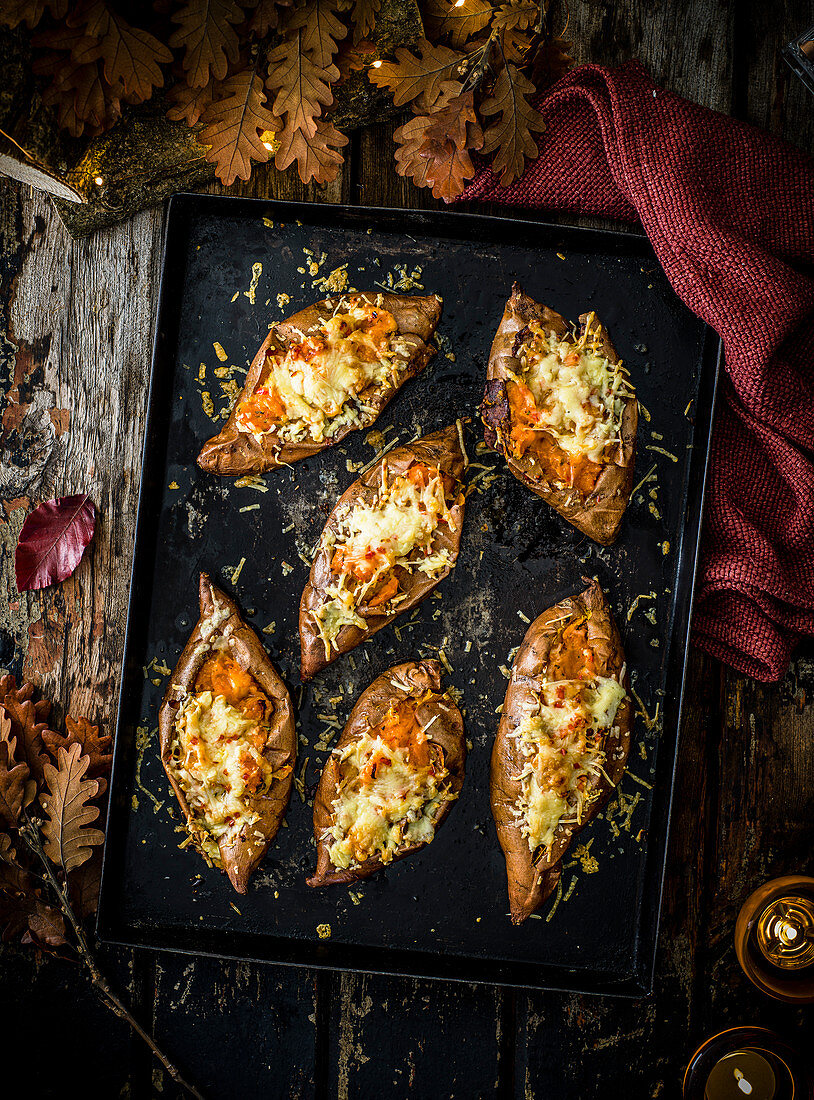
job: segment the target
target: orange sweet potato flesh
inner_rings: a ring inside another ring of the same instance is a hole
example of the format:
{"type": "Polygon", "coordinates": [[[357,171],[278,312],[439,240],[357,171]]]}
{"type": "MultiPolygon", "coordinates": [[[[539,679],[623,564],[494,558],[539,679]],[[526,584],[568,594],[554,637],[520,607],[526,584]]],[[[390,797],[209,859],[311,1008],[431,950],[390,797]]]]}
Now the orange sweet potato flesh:
{"type": "Polygon", "coordinates": [[[457,486],[463,474],[464,462],[457,427],[453,426],[427,436],[408,445],[393,449],[348,488],[338,501],[326,523],[300,604],[299,624],[301,644],[301,678],[306,682],[342,654],[346,653],[425,599],[452,569],[459,549],[464,512],[464,494],[454,488],[455,498],[450,505],[451,525],[440,524],[434,534],[430,551],[445,549],[451,552],[453,562],[435,580],[416,570],[411,573],[399,569],[400,591],[407,594],[396,612],[386,612],[382,606],[367,605],[363,616],[368,624],[366,631],[354,625],[343,626],[327,658],[314,615],[326,600],[325,588],[335,579],[331,571],[334,549],[325,545],[325,533],[339,529],[344,517],[357,501],[372,502],[382,484],[382,469],[386,466],[388,484],[418,464],[436,467],[457,486]]]}
{"type": "Polygon", "coordinates": [[[437,295],[418,297],[382,292],[367,291],[347,296],[378,304],[394,316],[398,332],[408,344],[399,369],[395,385],[389,382],[382,386],[371,384],[358,396],[372,411],[360,425],[347,425],[329,440],[321,442],[313,441],[283,442],[274,431],[257,437],[237,427],[237,416],[241,405],[269,375],[267,357],[284,348],[293,339],[298,341],[318,329],[320,319],[332,316],[340,301],[339,295],[319,301],[272,327],[251,365],[242,391],[229,417],[220,433],[205,443],[196,461],[201,469],[226,476],[238,476],[264,472],[314,455],[338,443],[350,432],[358,428],[369,428],[404,383],[421,372],[436,352],[428,342],[439,322],[442,310],[442,301],[437,295]]]}
{"type": "Polygon", "coordinates": [[[296,732],[289,693],[254,632],[243,620],[234,601],[214,585],[205,573],[201,573],[199,587],[200,618],[173,672],[159,714],[160,752],[165,771],[188,825],[195,837],[194,817],[171,766],[175,719],[184,694],[194,693],[199,672],[215,651],[214,643],[226,642],[223,651],[257,682],[256,694],[260,694],[271,712],[270,727],[263,754],[276,773],[284,773],[273,781],[267,793],[246,796],[247,806],[260,817],[230,841],[223,839],[220,844],[220,854],[224,869],[236,891],[245,895],[250,877],[267,852],[281,824],[290,798],[296,754],[296,732]],[[216,613],[221,617],[218,623],[212,621],[216,613]]]}
{"type": "MultiPolygon", "coordinates": [[[[514,353],[518,336],[531,321],[538,321],[546,332],[554,332],[560,339],[570,336],[569,326],[561,315],[531,298],[515,284],[492,345],[488,366],[486,389],[481,411],[487,444],[504,455],[511,473],[536,494],[545,500],[572,525],[599,543],[606,545],[613,542],[617,536],[633,485],[638,408],[635,396],[625,399],[620,432],[621,443],[614,447],[595,482],[591,479],[586,491],[580,491],[579,479],[574,486],[558,487],[552,480],[563,480],[552,464],[542,470],[539,462],[534,462],[530,453],[515,455],[509,435],[514,425],[509,389],[509,371],[522,374],[522,366],[514,353]]],[[[605,328],[594,319],[591,330],[599,336],[600,351],[613,365],[620,360],[605,328]]],[[[579,317],[581,336],[588,322],[589,313],[579,317]]]]}
{"type": "Polygon", "coordinates": [[[490,792],[492,810],[506,863],[511,919],[514,924],[522,923],[551,893],[560,878],[562,857],[580,830],[598,813],[622,778],[630,748],[632,712],[628,697],[619,706],[612,729],[604,738],[606,780],[602,775],[592,779],[588,789],[599,796],[585,807],[581,824],[559,824],[550,850],[532,853],[515,811],[522,787],[518,777],[524,762],[516,740],[510,735],[519,723],[524,702],[537,695],[545,679],[560,679],[573,670],[562,666],[562,646],[560,641],[566,615],[587,620],[585,627],[587,639],[581,644],[590,651],[590,665],[595,675],[619,678],[625,660],[620,637],[600,585],[595,579],[585,591],[546,610],[530,625],[516,656],[491,757],[490,792]]]}
{"type": "MultiPolygon", "coordinates": [[[[313,887],[351,883],[370,876],[384,866],[380,857],[368,859],[354,868],[340,869],[334,867],[329,856],[329,842],[325,834],[333,821],[332,805],[338,795],[340,776],[337,753],[382,721],[391,704],[407,700],[418,700],[428,692],[439,693],[441,686],[441,666],[437,660],[403,663],[384,672],[361,694],[340,737],[323,770],[314,800],[314,835],[317,846],[317,869],[307,881],[313,887]]],[[[450,777],[449,790],[457,797],[463,785],[466,754],[466,743],[462,716],[454,702],[445,695],[437,695],[416,706],[416,719],[420,728],[426,728],[426,737],[433,750],[441,752],[450,777]]],[[[394,855],[388,866],[427,846],[426,842],[406,845],[394,855]]],[[[450,811],[454,800],[445,800],[440,806],[434,823],[437,830],[450,811]]]]}

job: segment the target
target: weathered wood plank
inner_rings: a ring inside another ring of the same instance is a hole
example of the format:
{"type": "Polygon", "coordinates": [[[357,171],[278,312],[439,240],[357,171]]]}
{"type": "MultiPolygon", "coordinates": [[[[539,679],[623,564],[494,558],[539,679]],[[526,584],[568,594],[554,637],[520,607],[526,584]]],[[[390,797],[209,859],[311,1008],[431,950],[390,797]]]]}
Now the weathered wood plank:
{"type": "Polygon", "coordinates": [[[330,1017],[329,1076],[328,1095],[341,1100],[379,1096],[472,1100],[496,1095],[501,1069],[501,994],[489,987],[345,973],[336,984],[330,1017]]]}
{"type": "MultiPolygon", "coordinates": [[[[315,1094],[316,998],[314,973],[304,970],[162,954],[155,959],[154,1033],[187,1078],[208,1097],[226,1100],[263,1096],[264,1100],[307,1099],[315,1094]]],[[[156,1063],[153,1074],[153,1090],[167,1099],[178,1095],[171,1080],[156,1063]]]]}

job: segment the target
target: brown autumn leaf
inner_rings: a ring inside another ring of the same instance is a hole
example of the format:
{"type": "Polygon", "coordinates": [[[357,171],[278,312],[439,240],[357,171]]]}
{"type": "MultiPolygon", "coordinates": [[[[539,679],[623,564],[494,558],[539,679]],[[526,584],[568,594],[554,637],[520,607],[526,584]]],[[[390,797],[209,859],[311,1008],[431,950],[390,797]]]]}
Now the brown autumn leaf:
{"type": "Polygon", "coordinates": [[[36,75],[49,78],[51,82],[42,92],[43,104],[56,109],[58,124],[76,137],[84,135],[97,136],[115,124],[121,114],[121,98],[124,93],[123,85],[111,86],[104,77],[101,64],[97,61],[82,63],[73,60],[71,53],[74,48],[89,41],[81,27],[72,29],[62,25],[34,35],[31,43],[38,49],[46,52],[36,54],[31,67],[36,75]]]}
{"type": "Polygon", "coordinates": [[[491,27],[499,33],[502,50],[506,60],[523,63],[532,44],[534,33],[534,25],[540,14],[539,3],[534,0],[514,0],[514,2],[502,4],[494,16],[491,27]]]}
{"type": "Polygon", "coordinates": [[[476,34],[485,28],[490,22],[494,13],[493,5],[487,0],[427,0],[424,9],[427,28],[434,40],[447,37],[452,47],[461,48],[476,34]]]}
{"type": "Polygon", "coordinates": [[[247,2],[243,4],[243,8],[254,8],[248,27],[249,32],[260,38],[264,38],[273,30],[277,28],[281,14],[278,9],[291,7],[293,0],[255,0],[255,3],[247,2]]]}
{"type": "Polygon", "coordinates": [[[184,81],[177,81],[167,93],[167,100],[170,105],[167,110],[167,118],[173,121],[186,121],[187,125],[193,127],[212,103],[216,89],[215,83],[211,81],[202,88],[192,88],[184,81]]]}
{"type": "Polygon", "coordinates": [[[350,18],[353,28],[353,42],[355,46],[369,36],[375,27],[376,17],[381,7],[381,0],[354,0],[350,18]]]}
{"type": "Polygon", "coordinates": [[[64,918],[60,912],[39,899],[34,898],[27,916],[28,929],[22,934],[21,943],[26,944],[32,944],[41,948],[58,948],[68,943],[64,918]]]}
{"type": "Polygon", "coordinates": [[[82,28],[87,39],[72,49],[73,60],[79,62],[103,61],[104,78],[113,86],[122,83],[129,103],[142,102],[150,98],[155,88],[163,86],[164,76],[160,66],[174,60],[171,51],[149,32],[131,24],[116,12],[107,7],[103,0],[85,0],[68,18],[68,26],[75,28],[82,28]]]}
{"type": "Polygon", "coordinates": [[[333,181],[341,169],[344,159],[338,150],[348,144],[348,138],[335,128],[329,121],[319,118],[316,121],[316,132],[311,138],[302,130],[284,130],[279,134],[280,146],[276,154],[275,163],[278,169],[283,170],[296,161],[300,178],[304,184],[312,180],[320,186],[333,181]]]}
{"type": "Polygon", "coordinates": [[[267,107],[262,80],[252,64],[228,77],[220,87],[220,94],[201,115],[206,128],[197,136],[200,143],[210,146],[205,158],[215,165],[216,174],[224,184],[229,185],[237,178],[249,180],[253,161],[267,163],[271,152],[260,135],[279,129],[279,122],[267,107]]]}
{"type": "Polygon", "coordinates": [[[110,774],[113,759],[112,746],[112,735],[99,734],[99,727],[91,724],[85,717],[74,718],[66,715],[65,722],[67,733],[63,735],[51,730],[43,730],[43,741],[53,759],[57,760],[59,747],[68,749],[74,744],[79,744],[83,753],[89,758],[88,778],[100,780],[104,784],[98,793],[103,793],[105,787],[104,778],[110,774]]]}
{"type": "Polygon", "coordinates": [[[44,849],[49,859],[67,873],[80,866],[91,857],[94,846],[104,843],[104,832],[89,825],[99,818],[99,808],[88,804],[89,800],[97,795],[99,790],[99,781],[83,778],[90,764],[89,758],[83,755],[79,744],[72,744],[69,750],[59,747],[58,752],[58,767],[48,762],[45,766],[47,792],[41,795],[41,802],[47,818],[41,828],[45,840],[44,849]]]}
{"type": "Polygon", "coordinates": [[[473,92],[462,92],[459,82],[445,82],[438,108],[429,114],[417,116],[396,131],[394,137],[397,144],[396,159],[397,172],[402,176],[409,175],[417,185],[430,187],[434,197],[450,201],[462,192],[468,180],[474,177],[475,171],[469,151],[483,146],[483,134],[475,112],[473,92]]]}
{"type": "Polygon", "coordinates": [[[348,40],[340,49],[334,62],[339,71],[338,83],[347,79],[355,71],[364,71],[376,57],[377,48],[371,40],[363,39],[355,43],[348,40]]]}
{"type": "Polygon", "coordinates": [[[530,75],[538,93],[550,87],[562,78],[575,63],[572,54],[573,44],[559,37],[554,37],[549,40],[542,36],[536,36],[528,54],[531,58],[530,75]]]}
{"type": "Polygon", "coordinates": [[[183,48],[182,66],[186,74],[187,83],[193,88],[203,88],[213,79],[222,80],[226,77],[229,63],[234,63],[238,59],[240,42],[234,25],[244,19],[244,13],[234,0],[185,0],[171,16],[171,21],[178,25],[167,40],[170,48],[183,48]]]}
{"type": "Polygon", "coordinates": [[[339,70],[332,64],[327,71],[313,62],[303,46],[304,33],[298,30],[268,54],[268,73],[266,84],[269,91],[274,93],[273,114],[283,120],[283,132],[303,129],[309,137],[313,137],[317,130],[316,119],[321,113],[322,107],[330,105],[334,100],[329,81],[338,80],[339,70]]]}
{"type": "Polygon", "coordinates": [[[8,834],[0,833],[0,861],[12,866],[16,866],[16,851],[11,838],[8,834]]]}
{"type": "Polygon", "coordinates": [[[0,23],[13,28],[25,21],[30,30],[38,25],[47,9],[51,15],[58,19],[64,18],[67,13],[69,0],[4,0],[0,5],[0,23]]]}
{"type": "Polygon", "coordinates": [[[28,767],[23,763],[16,763],[10,751],[8,742],[4,740],[0,742],[0,823],[9,829],[16,826],[23,806],[27,781],[29,776],[28,767]]]}
{"type": "Polygon", "coordinates": [[[481,114],[485,116],[497,115],[495,122],[484,132],[483,154],[495,153],[491,170],[500,177],[500,184],[505,187],[522,175],[526,157],[533,160],[538,154],[538,148],[531,132],[541,132],[546,128],[543,119],[527,100],[536,90],[534,86],[512,63],[507,63],[500,70],[491,96],[481,104],[481,114]]]}
{"type": "Polygon", "coordinates": [[[348,33],[348,27],[336,16],[341,0],[304,0],[294,10],[286,22],[286,36],[294,38],[291,32],[300,31],[299,51],[307,56],[317,68],[325,71],[328,83],[334,82],[338,76],[338,72],[333,65],[333,59],[339,48],[339,43],[348,33]],[[336,75],[328,75],[333,69],[336,75]]]}
{"type": "Polygon", "coordinates": [[[465,55],[441,45],[435,46],[424,38],[416,43],[416,55],[405,48],[396,49],[396,62],[383,62],[381,66],[368,70],[368,78],[374,85],[392,90],[394,105],[400,106],[413,100],[419,100],[420,108],[428,111],[438,99],[443,82],[454,79],[458,75],[461,64],[465,59],[465,55]]]}
{"type": "Polygon", "coordinates": [[[43,700],[36,703],[32,702],[33,687],[30,683],[17,687],[13,675],[7,674],[0,677],[0,704],[11,724],[8,741],[10,750],[17,762],[25,763],[39,786],[43,783],[45,775],[44,769],[48,761],[43,740],[43,732],[48,729],[46,720],[50,712],[50,704],[43,700]]]}
{"type": "Polygon", "coordinates": [[[100,890],[103,852],[101,847],[97,847],[93,851],[91,858],[80,867],[72,871],[68,877],[68,887],[69,897],[75,913],[82,919],[93,916],[97,910],[100,890]]]}

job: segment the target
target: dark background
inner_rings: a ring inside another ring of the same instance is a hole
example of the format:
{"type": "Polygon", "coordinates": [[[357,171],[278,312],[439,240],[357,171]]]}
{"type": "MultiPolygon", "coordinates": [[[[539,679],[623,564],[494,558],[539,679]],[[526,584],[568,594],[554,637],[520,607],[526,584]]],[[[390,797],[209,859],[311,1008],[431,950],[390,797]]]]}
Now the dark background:
{"type": "MultiPolygon", "coordinates": [[[[678,1093],[684,1066],[699,1041],[729,1025],[763,1022],[809,1051],[812,1037],[810,1017],[764,998],[743,978],[731,947],[734,918],[747,893],[773,874],[811,869],[814,774],[812,695],[814,691],[814,649],[799,654],[782,684],[768,689],[693,651],[653,999],[636,1003],[404,979],[323,973],[123,950],[102,953],[112,980],[183,1071],[210,1097],[515,1097],[671,1097],[678,1093]]],[[[30,390],[47,389],[72,412],[71,431],[53,441],[53,460],[42,496],[90,489],[104,517],[82,576],[49,595],[14,601],[8,558],[21,517],[7,506],[3,525],[3,626],[18,644],[8,663],[73,712],[113,721],[137,493],[144,392],[155,306],[162,213],[155,210],[84,242],[70,243],[47,199],[0,180],[0,310],[30,390]]],[[[572,0],[569,32],[578,60],[610,64],[638,56],[659,82],[683,95],[771,130],[810,151],[814,148],[814,101],[785,67],[778,48],[814,19],[810,4],[798,0],[764,3],[753,0],[620,0],[616,3],[572,0]]],[[[176,1096],[176,1090],[129,1030],[99,1005],[77,966],[4,944],[0,950],[0,1030],[8,1058],[23,1067],[31,1096],[176,1096]]],[[[433,206],[433,200],[394,173],[391,136],[394,122],[354,135],[343,175],[324,192],[257,168],[245,194],[397,206],[433,206]]]]}

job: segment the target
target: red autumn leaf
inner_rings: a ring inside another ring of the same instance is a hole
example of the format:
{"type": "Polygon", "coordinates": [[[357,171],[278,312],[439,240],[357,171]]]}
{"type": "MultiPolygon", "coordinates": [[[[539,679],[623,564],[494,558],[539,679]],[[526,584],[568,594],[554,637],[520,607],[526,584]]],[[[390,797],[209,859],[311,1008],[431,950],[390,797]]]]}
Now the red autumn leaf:
{"type": "Polygon", "coordinates": [[[86,493],[40,503],[25,520],[18,541],[15,558],[15,568],[18,591],[39,589],[64,580],[74,572],[94,534],[95,522],[95,508],[86,493]]]}

